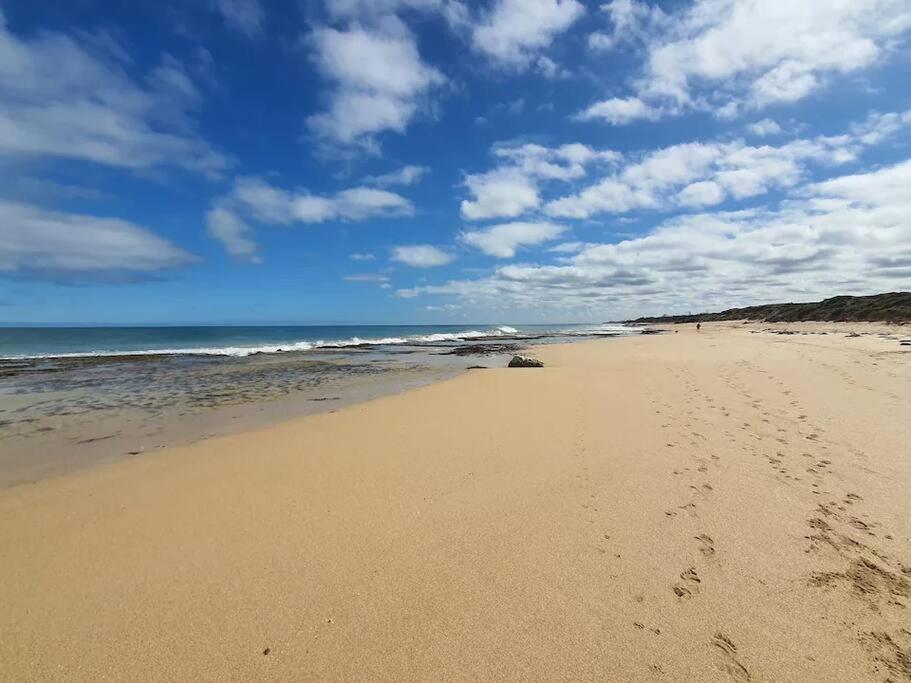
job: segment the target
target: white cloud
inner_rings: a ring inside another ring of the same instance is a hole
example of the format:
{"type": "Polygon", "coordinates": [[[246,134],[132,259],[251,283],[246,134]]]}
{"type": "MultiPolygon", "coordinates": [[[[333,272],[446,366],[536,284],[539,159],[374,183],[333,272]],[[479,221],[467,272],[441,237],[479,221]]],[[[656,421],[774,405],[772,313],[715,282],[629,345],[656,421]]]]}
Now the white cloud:
{"type": "Polygon", "coordinates": [[[567,253],[577,253],[587,246],[582,242],[575,241],[573,242],[565,242],[552,247],[547,251],[554,253],[558,253],[562,254],[567,253]]]}
{"type": "Polygon", "coordinates": [[[616,44],[613,36],[600,32],[594,32],[588,36],[587,41],[589,48],[594,51],[608,51],[614,48],[615,44],[616,44]]]}
{"type": "Polygon", "coordinates": [[[343,190],[331,196],[315,195],[303,190],[287,191],[273,186],[258,178],[238,178],[229,199],[250,213],[252,217],[261,222],[274,224],[319,223],[331,220],[344,220],[357,221],[376,216],[408,216],[414,213],[412,202],[399,195],[385,190],[366,187],[359,187],[343,190]]]}
{"type": "Polygon", "coordinates": [[[535,209],[540,205],[536,182],[515,168],[507,167],[480,174],[467,175],[465,182],[466,186],[474,199],[461,201],[460,212],[463,217],[472,220],[500,217],[514,217],[535,209]]]}
{"type": "Polygon", "coordinates": [[[369,187],[354,187],[328,196],[316,195],[302,189],[286,190],[273,186],[259,178],[243,177],[235,180],[233,188],[227,195],[216,200],[207,217],[207,230],[209,235],[223,243],[227,251],[233,255],[254,260],[257,249],[245,219],[265,224],[284,225],[321,223],[334,220],[361,221],[374,217],[414,215],[414,207],[409,200],[393,192],[369,187]]]}
{"type": "Polygon", "coordinates": [[[534,61],[535,68],[544,78],[553,79],[567,78],[571,76],[570,72],[545,55],[539,55],[534,61]]]}
{"type": "Polygon", "coordinates": [[[791,198],[776,205],[743,211],[674,216],[649,233],[614,243],[588,245],[562,265],[543,264],[499,267],[491,277],[474,280],[457,280],[399,290],[399,297],[439,295],[490,307],[497,306],[532,317],[574,314],[595,319],[615,319],[650,313],[720,310],[730,306],[775,301],[810,300],[843,293],[870,293],[900,289],[911,277],[911,165],[911,160],[872,172],[849,175],[792,189],[791,198]]]}
{"type": "Polygon", "coordinates": [[[531,246],[556,239],[566,232],[567,227],[545,222],[513,222],[504,224],[496,225],[484,229],[468,231],[461,234],[460,241],[482,250],[485,254],[499,258],[510,258],[514,256],[518,248],[525,246],[531,246]]]}
{"type": "Polygon", "coordinates": [[[327,27],[315,29],[312,36],[317,68],[334,86],[328,110],[309,117],[306,122],[313,133],[334,143],[348,146],[359,145],[369,150],[377,150],[376,135],[384,131],[404,132],[432,87],[446,81],[438,70],[423,63],[414,38],[402,22],[391,15],[371,29],[355,26],[343,31],[327,27]]]}
{"type": "Polygon", "coordinates": [[[774,120],[766,118],[748,125],[747,128],[751,133],[757,136],[761,136],[776,135],[782,132],[781,126],[774,120]]]}
{"type": "Polygon", "coordinates": [[[565,31],[584,14],[585,8],[576,0],[495,0],[492,8],[474,27],[472,37],[474,47],[499,65],[511,68],[524,69],[534,63],[537,53],[549,47],[555,36],[565,31]]]}
{"type": "Polygon", "coordinates": [[[124,220],[46,210],[29,205],[0,201],[0,274],[11,276],[66,282],[97,281],[128,281],[152,278],[160,271],[189,265],[197,260],[195,256],[144,227],[124,220]]]}
{"type": "Polygon", "coordinates": [[[387,191],[364,187],[357,187],[350,189],[344,190],[336,194],[333,200],[333,207],[337,216],[342,219],[354,221],[364,220],[376,216],[410,216],[414,214],[414,208],[411,202],[398,194],[387,191]]]}
{"type": "MultiPolygon", "coordinates": [[[[645,54],[644,70],[635,85],[635,95],[650,106],[671,105],[666,113],[678,113],[688,108],[713,109],[719,116],[727,118],[774,103],[798,101],[827,83],[834,76],[858,72],[884,61],[911,26],[911,9],[906,0],[859,0],[832,2],[794,2],[790,0],[697,0],[691,5],[648,25],[642,36],[645,54]]],[[[597,48],[611,47],[616,41],[615,35],[590,38],[590,44],[597,48]]],[[[646,11],[644,3],[624,2],[634,16],[646,11]]]]}
{"type": "Polygon", "coordinates": [[[596,162],[618,162],[623,156],[612,150],[596,150],[580,143],[573,143],[551,148],[536,144],[530,143],[521,145],[501,145],[494,148],[494,156],[512,162],[517,170],[526,176],[548,180],[570,180],[582,177],[586,174],[586,166],[596,162]]]}
{"type": "Polygon", "coordinates": [[[655,121],[663,115],[662,111],[647,104],[637,96],[627,98],[613,98],[593,104],[578,115],[579,119],[584,120],[603,119],[614,125],[622,125],[637,120],[655,121]]]}
{"type": "Polygon", "coordinates": [[[70,158],[130,169],[175,166],[210,175],[221,173],[230,162],[195,134],[194,117],[203,100],[181,63],[169,55],[163,55],[161,63],[147,74],[144,85],[136,82],[127,74],[128,56],[111,37],[101,33],[93,39],[81,34],[68,35],[46,31],[22,40],[11,33],[0,10],[0,154],[18,161],[39,158],[70,158]]]}
{"type": "Polygon", "coordinates": [[[371,253],[353,253],[348,257],[354,261],[371,261],[375,259],[375,255],[371,253]]]}
{"type": "Polygon", "coordinates": [[[624,165],[608,176],[574,194],[550,200],[544,204],[544,212],[549,216],[584,219],[602,213],[624,213],[640,209],[670,210],[676,207],[693,207],[718,204],[728,198],[742,199],[759,195],[772,189],[793,187],[804,179],[810,165],[833,166],[853,161],[865,145],[876,144],[911,123],[911,112],[873,115],[863,124],[852,127],[851,134],[795,140],[777,146],[765,145],[751,146],[740,140],[725,142],[685,143],[649,152],[639,158],[629,157],[624,165]]]}
{"type": "Polygon", "coordinates": [[[610,34],[599,31],[588,35],[588,47],[594,51],[610,51],[625,43],[644,41],[650,34],[662,28],[667,24],[668,16],[660,7],[635,0],[610,0],[612,1],[601,5],[601,10],[609,16],[612,27],[610,34]]]}
{"type": "Polygon", "coordinates": [[[406,245],[393,247],[392,260],[397,261],[416,268],[427,268],[445,265],[454,260],[454,256],[432,245],[406,245]]]}
{"type": "Polygon", "coordinates": [[[364,274],[359,274],[347,275],[342,278],[344,282],[355,283],[370,283],[382,285],[390,283],[390,277],[381,273],[366,273],[364,274]]]}
{"type": "Polygon", "coordinates": [[[328,0],[325,4],[327,10],[332,17],[337,20],[352,20],[362,23],[377,23],[403,10],[418,11],[439,14],[454,28],[461,28],[469,23],[468,10],[460,0],[328,0]]]}
{"type": "Polygon", "coordinates": [[[430,170],[426,167],[411,165],[407,165],[396,171],[376,176],[369,176],[362,179],[365,183],[383,187],[395,185],[403,185],[408,186],[419,182],[430,170]]]}
{"type": "Polygon", "coordinates": [[[905,127],[911,125],[911,109],[901,112],[884,113],[874,112],[869,115],[866,121],[853,127],[852,133],[865,145],[876,145],[905,127]]]}
{"type": "Polygon", "coordinates": [[[262,34],[264,29],[265,15],[263,9],[258,0],[214,0],[214,6],[221,15],[226,25],[232,29],[249,37],[256,37],[262,34]]]}
{"type": "Polygon", "coordinates": [[[678,201],[681,206],[690,207],[697,207],[717,204],[723,201],[725,197],[725,193],[721,186],[713,181],[701,181],[686,186],[678,195],[678,201]]]}
{"type": "Polygon", "coordinates": [[[215,206],[206,213],[206,230],[208,235],[221,243],[229,254],[235,257],[257,263],[259,259],[257,255],[258,245],[251,237],[252,232],[248,224],[227,207],[215,206]]]}
{"type": "Polygon", "coordinates": [[[513,218],[535,210],[540,206],[538,181],[567,181],[583,177],[592,164],[617,163],[623,156],[612,150],[597,150],[580,143],[573,143],[552,147],[528,143],[524,144],[496,145],[493,150],[494,157],[507,163],[485,173],[467,175],[465,184],[474,199],[461,202],[461,217],[471,220],[495,218],[513,218]]]}

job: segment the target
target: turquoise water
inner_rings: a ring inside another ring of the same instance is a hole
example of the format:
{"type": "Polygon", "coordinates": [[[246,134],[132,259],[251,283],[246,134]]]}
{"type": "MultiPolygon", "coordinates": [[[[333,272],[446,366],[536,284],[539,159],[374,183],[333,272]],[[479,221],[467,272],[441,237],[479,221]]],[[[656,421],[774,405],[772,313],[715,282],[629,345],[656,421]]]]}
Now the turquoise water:
{"type": "Polygon", "coordinates": [[[185,355],[195,354],[243,357],[257,353],[269,353],[364,345],[387,346],[391,345],[457,343],[490,338],[510,339],[570,334],[615,333],[625,331],[618,326],[573,325],[527,326],[442,325],[438,326],[364,325],[340,326],[190,326],[172,327],[0,328],[0,358],[17,358],[159,354],[185,355]]]}

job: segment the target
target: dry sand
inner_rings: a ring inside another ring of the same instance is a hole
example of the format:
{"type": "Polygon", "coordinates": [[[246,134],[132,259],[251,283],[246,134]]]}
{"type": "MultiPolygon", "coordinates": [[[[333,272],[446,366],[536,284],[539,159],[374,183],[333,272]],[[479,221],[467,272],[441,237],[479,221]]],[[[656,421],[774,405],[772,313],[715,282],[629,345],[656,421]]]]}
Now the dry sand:
{"type": "Polygon", "coordinates": [[[876,334],[850,339],[839,326],[809,326],[831,333],[787,336],[755,332],[765,326],[712,325],[696,331],[540,348],[544,370],[481,370],[425,388],[243,434],[215,439],[0,492],[0,679],[91,680],[337,679],[784,680],[907,680],[911,671],[911,350],[876,334]]]}

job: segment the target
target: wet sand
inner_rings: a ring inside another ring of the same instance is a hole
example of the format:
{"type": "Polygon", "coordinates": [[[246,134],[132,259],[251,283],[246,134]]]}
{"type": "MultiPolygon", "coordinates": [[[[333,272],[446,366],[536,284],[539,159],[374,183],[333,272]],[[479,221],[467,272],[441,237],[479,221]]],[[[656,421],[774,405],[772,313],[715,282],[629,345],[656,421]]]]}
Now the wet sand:
{"type": "MultiPolygon", "coordinates": [[[[301,416],[334,411],[353,404],[436,382],[462,372],[471,360],[433,352],[406,349],[398,351],[347,350],[342,354],[328,352],[271,354],[241,358],[159,356],[61,359],[18,370],[19,361],[0,366],[0,489],[178,445],[185,445],[216,436],[233,434],[301,416]]],[[[477,356],[471,362],[486,362],[486,356],[477,356]]]]}
{"type": "Polygon", "coordinates": [[[911,673],[911,348],[900,345],[911,330],[859,325],[717,325],[657,335],[536,348],[545,369],[487,369],[365,403],[0,491],[0,679],[363,679],[408,680],[490,678],[584,680],[907,680],[911,673]]]}

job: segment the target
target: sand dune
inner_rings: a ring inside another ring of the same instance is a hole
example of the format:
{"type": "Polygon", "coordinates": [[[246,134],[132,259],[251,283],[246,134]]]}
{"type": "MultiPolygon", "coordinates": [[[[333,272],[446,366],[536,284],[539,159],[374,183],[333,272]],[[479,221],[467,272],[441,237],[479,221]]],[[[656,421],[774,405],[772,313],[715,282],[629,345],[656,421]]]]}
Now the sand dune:
{"type": "Polygon", "coordinates": [[[421,389],[239,435],[219,438],[0,492],[0,679],[359,679],[418,680],[481,678],[585,680],[907,680],[911,669],[911,351],[871,326],[791,326],[814,334],[778,335],[755,325],[719,324],[662,335],[540,348],[541,370],[479,370],[421,389]],[[871,333],[846,338],[847,328],[871,333]]]}

